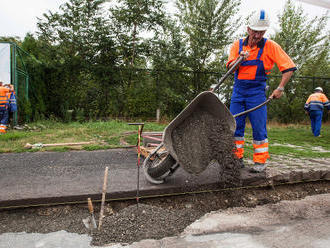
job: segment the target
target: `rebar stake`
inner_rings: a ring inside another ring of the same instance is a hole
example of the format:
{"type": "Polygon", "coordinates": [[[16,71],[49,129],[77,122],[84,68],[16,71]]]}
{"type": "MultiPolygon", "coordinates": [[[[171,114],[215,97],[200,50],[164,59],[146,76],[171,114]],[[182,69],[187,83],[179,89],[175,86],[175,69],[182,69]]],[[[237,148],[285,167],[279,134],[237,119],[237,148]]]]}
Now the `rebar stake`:
{"type": "Polygon", "coordinates": [[[137,191],[136,196],[137,208],[138,210],[139,198],[139,190],[140,172],[140,161],[141,149],[140,151],[141,138],[142,130],[143,132],[144,123],[128,123],[128,125],[136,125],[138,126],[138,130],[137,147],[137,154],[138,152],[137,161],[137,191]]]}

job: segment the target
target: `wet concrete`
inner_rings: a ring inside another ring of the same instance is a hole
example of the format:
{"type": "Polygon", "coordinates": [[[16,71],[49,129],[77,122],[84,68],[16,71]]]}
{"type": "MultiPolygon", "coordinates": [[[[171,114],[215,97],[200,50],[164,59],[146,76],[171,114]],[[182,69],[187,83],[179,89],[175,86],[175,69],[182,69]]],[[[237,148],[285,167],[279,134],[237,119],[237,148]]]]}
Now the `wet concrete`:
{"type": "MultiPolygon", "coordinates": [[[[42,152],[11,154],[0,154],[0,208],[19,206],[77,202],[81,201],[85,202],[88,196],[95,201],[101,200],[104,169],[109,166],[109,174],[106,200],[126,199],[128,198],[135,199],[137,186],[137,155],[135,149],[112,149],[114,150],[59,152],[42,152]]],[[[323,159],[291,159],[286,157],[282,159],[274,159],[265,173],[256,174],[250,173],[247,168],[240,170],[240,182],[241,186],[272,185],[282,183],[316,180],[330,180],[330,161],[323,159]]],[[[198,176],[189,174],[180,168],[162,185],[152,185],[145,179],[141,168],[139,177],[140,197],[167,194],[178,194],[184,192],[219,189],[219,166],[210,166],[198,176]]],[[[245,161],[248,166],[252,161],[245,161]]]]}

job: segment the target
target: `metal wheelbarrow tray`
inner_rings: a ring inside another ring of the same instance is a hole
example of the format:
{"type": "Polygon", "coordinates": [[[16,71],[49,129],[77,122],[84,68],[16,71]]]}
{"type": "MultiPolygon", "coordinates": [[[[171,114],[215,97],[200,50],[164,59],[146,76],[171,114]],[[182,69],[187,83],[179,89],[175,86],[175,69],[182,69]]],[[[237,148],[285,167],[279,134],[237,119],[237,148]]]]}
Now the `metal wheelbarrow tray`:
{"type": "Polygon", "coordinates": [[[198,174],[205,170],[208,164],[210,155],[209,149],[212,144],[210,137],[212,134],[211,129],[217,125],[213,122],[216,120],[223,121],[230,136],[231,137],[236,127],[235,120],[228,109],[213,92],[202,92],[167,126],[164,132],[163,141],[165,148],[174,159],[176,161],[181,165],[184,170],[192,174],[198,174]]]}
{"type": "MultiPolygon", "coordinates": [[[[229,110],[220,100],[217,96],[213,93],[243,59],[241,57],[235,64],[219,81],[216,87],[211,91],[206,91],[201,93],[193,99],[187,107],[175,118],[171,121],[169,125],[165,128],[163,136],[163,141],[145,160],[143,165],[145,174],[148,180],[153,183],[162,183],[164,178],[172,174],[180,165],[186,171],[192,174],[198,174],[207,168],[207,164],[202,165],[198,162],[201,161],[202,157],[194,156],[194,153],[197,153],[204,148],[200,146],[200,150],[192,149],[188,155],[191,156],[189,163],[181,163],[180,159],[174,146],[175,141],[173,135],[180,127],[180,125],[197,112],[201,114],[201,118],[205,114],[210,116],[214,119],[221,120],[227,127],[231,136],[232,136],[236,128],[236,124],[235,117],[246,114],[268,103],[272,99],[269,99],[263,103],[251,109],[235,115],[232,115],[229,110]],[[159,149],[164,146],[165,146],[166,153],[158,154],[159,149]]],[[[199,140],[203,139],[205,135],[201,129],[204,126],[199,124],[197,120],[196,130],[193,133],[192,142],[199,143],[199,140]]],[[[211,125],[214,123],[210,122],[205,125],[211,125]]]]}

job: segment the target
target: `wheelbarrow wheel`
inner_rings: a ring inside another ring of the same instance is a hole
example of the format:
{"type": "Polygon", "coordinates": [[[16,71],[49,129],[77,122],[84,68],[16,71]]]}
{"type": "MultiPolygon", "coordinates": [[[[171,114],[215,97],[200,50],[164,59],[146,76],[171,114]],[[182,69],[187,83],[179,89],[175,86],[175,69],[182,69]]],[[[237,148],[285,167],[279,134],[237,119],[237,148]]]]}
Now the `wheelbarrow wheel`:
{"type": "Polygon", "coordinates": [[[156,156],[147,170],[148,174],[153,178],[158,178],[164,175],[165,173],[169,172],[173,165],[175,165],[176,161],[175,160],[171,155],[167,153],[165,156],[156,156]]]}

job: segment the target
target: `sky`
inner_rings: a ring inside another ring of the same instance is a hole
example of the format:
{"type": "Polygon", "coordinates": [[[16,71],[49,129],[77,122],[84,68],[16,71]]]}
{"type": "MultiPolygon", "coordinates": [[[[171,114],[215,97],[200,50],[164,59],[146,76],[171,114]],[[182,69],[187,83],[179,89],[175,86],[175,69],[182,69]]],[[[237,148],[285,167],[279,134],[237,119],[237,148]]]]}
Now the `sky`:
{"type": "MultiPolygon", "coordinates": [[[[43,14],[49,11],[55,12],[58,11],[60,5],[68,1],[69,0],[0,0],[0,36],[17,36],[23,40],[27,32],[34,33],[37,31],[37,17],[42,18],[43,14]]],[[[268,11],[271,19],[275,20],[277,15],[283,10],[286,0],[241,0],[240,14],[245,17],[251,12],[255,10],[262,9],[268,11]]],[[[304,2],[324,3],[330,6],[330,0],[296,0],[294,3],[303,7],[305,13],[311,17],[320,16],[326,12],[327,8],[312,5],[304,2]]],[[[271,27],[270,32],[276,30],[277,26],[275,22],[273,21],[271,27]]],[[[167,0],[168,2],[169,11],[171,11],[170,6],[176,0],[167,0]]]]}

